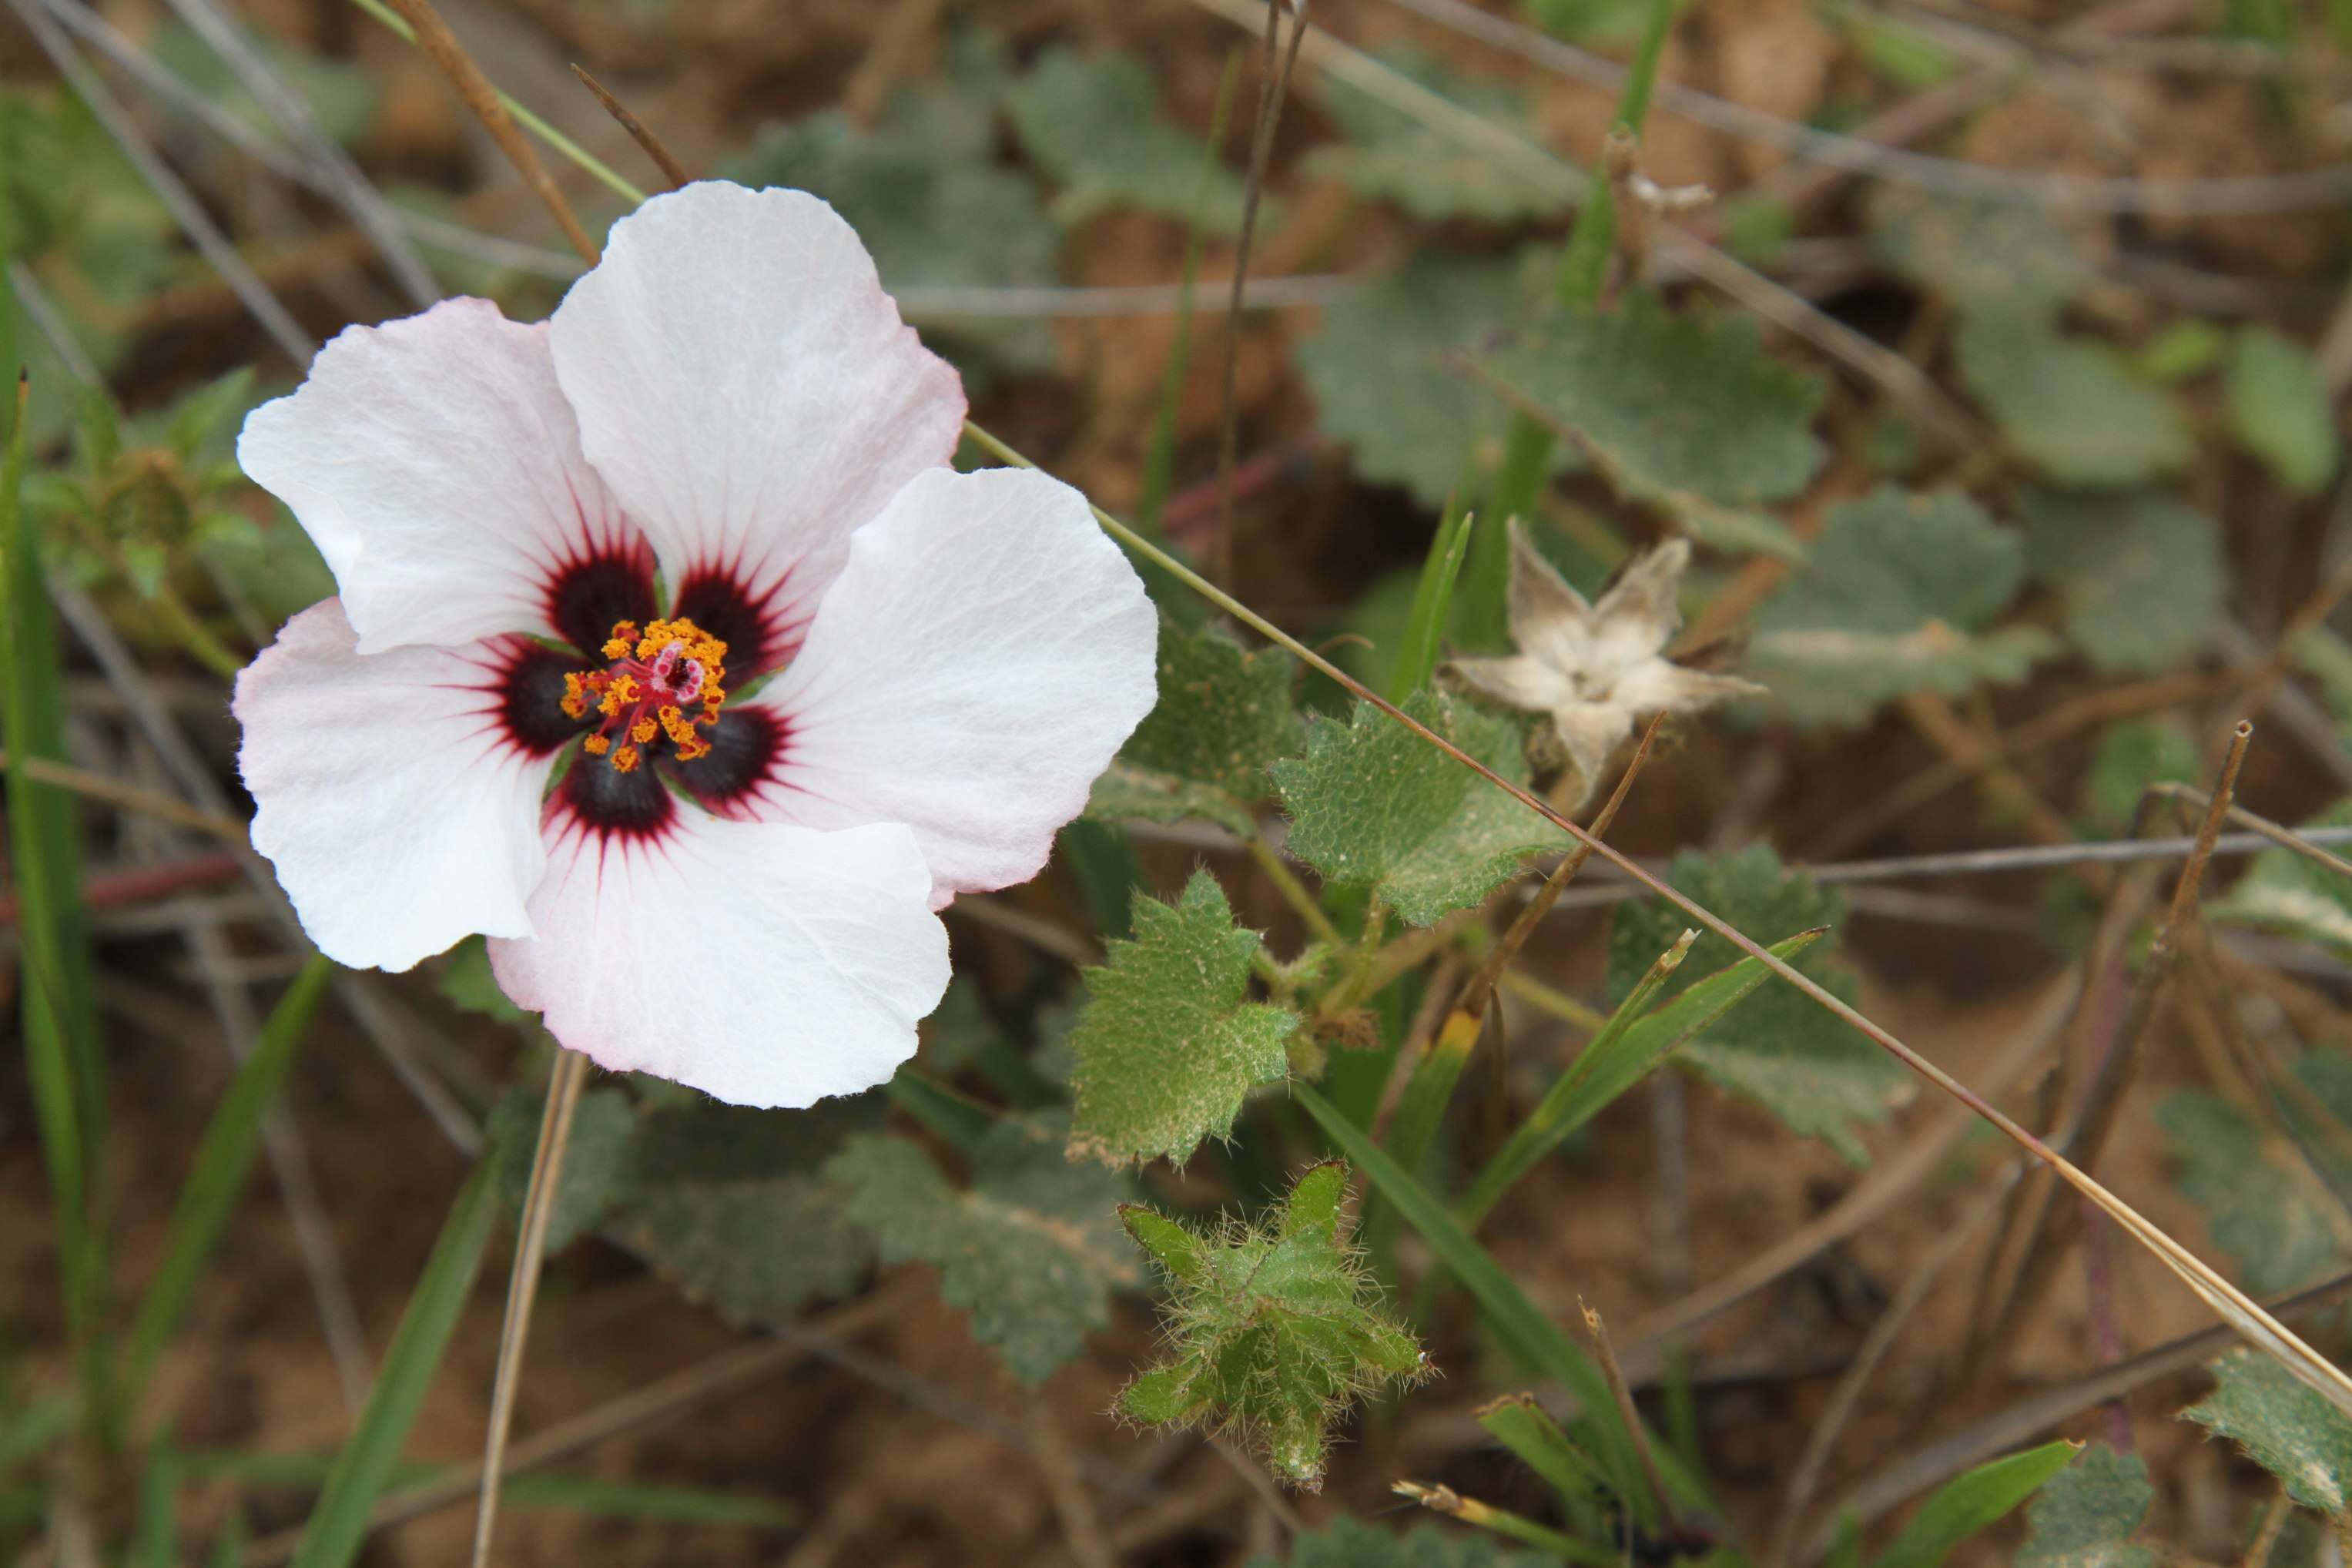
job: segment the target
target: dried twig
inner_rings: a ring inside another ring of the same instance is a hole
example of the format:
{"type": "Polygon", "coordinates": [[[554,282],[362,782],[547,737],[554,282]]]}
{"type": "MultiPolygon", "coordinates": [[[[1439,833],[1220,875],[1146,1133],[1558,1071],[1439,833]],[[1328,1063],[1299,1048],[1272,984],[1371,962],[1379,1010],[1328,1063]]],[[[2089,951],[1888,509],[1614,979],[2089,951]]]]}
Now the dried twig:
{"type": "MultiPolygon", "coordinates": [[[[1944,1437],[1883,1471],[1839,1500],[1795,1556],[1798,1563],[1819,1561],[1832,1547],[1839,1522],[1850,1514],[1864,1527],[1913,1498],[1985,1460],[2103,1403],[2209,1361],[2227,1350],[2237,1336],[2232,1325],[2220,1324],[2182,1336],[2117,1364],[2039,1392],[1944,1437]]],[[[2273,1299],[2264,1310],[2279,1321],[2301,1321],[2352,1297],[2352,1273],[2346,1273],[2292,1295],[2273,1299]]]]}
{"type": "Polygon", "coordinates": [[[1234,476],[1237,457],[1239,419],[1237,372],[1242,307],[1256,220],[1276,130],[1307,27],[1307,0],[1267,0],[1260,88],[1223,338],[1217,476],[1218,514],[1210,576],[1218,583],[1233,583],[1234,544],[1234,476]],[[1280,48],[1280,25],[1285,5],[1290,9],[1292,26],[1287,49],[1280,48]]]}
{"type": "Polygon", "coordinates": [[[548,1089],[521,1215],[497,1358],[482,1470],[486,1479],[479,1493],[472,1552],[473,1568],[485,1568],[488,1563],[509,1436],[548,1232],[557,1199],[572,1120],[591,1066],[588,1057],[559,1047],[548,1089]]]}
{"type": "Polygon", "coordinates": [[[590,73],[575,61],[570,68],[605,110],[657,166],[673,189],[691,183],[691,175],[655,134],[590,73]]]}
{"type": "MultiPolygon", "coordinates": [[[[417,43],[450,79],[454,87],[532,191],[547,207],[569,242],[589,266],[597,262],[599,251],[496,91],[430,0],[386,0],[386,4],[414,28],[417,43]]],[[[32,0],[11,0],[21,6],[32,0]]]]}

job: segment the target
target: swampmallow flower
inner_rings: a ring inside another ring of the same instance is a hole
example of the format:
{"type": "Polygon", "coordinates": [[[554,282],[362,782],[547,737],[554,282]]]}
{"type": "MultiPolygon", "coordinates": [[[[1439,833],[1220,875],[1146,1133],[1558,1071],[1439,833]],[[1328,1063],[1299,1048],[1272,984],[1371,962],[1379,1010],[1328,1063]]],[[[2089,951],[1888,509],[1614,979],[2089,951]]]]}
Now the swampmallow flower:
{"type": "Polygon", "coordinates": [[[254,412],[238,444],[245,471],[288,504],[333,570],[340,594],[292,619],[236,683],[242,773],[257,806],[252,832],[320,950],[344,964],[403,970],[479,931],[499,984],[570,1048],[741,1103],[791,1107],[877,1084],[907,1057],[950,974],[940,909],[959,894],[1026,880],[1154,698],[1155,620],[1138,577],[1072,489],[1029,470],[950,470],[966,405],[958,376],[904,325],[852,229],[811,195],[705,183],[655,198],[614,227],[606,254],[544,324],[512,323],[487,300],[460,300],[331,342],[297,391],[254,412]]]}

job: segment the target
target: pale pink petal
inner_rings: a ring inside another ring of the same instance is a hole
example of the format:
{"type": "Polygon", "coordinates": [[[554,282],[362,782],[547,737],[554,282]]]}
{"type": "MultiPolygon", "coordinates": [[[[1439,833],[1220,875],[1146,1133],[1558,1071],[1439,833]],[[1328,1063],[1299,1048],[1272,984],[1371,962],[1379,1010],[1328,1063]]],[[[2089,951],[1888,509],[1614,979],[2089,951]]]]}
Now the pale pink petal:
{"type": "Polygon", "coordinates": [[[856,235],[824,202],[804,193],[703,182],[653,198],[614,227],[603,261],[573,287],[551,320],[556,372],[579,416],[586,452],[654,541],[680,609],[733,644],[729,666],[741,673],[772,667],[793,649],[846,554],[847,539],[918,472],[945,464],[955,447],[966,405],[958,374],[905,327],[856,235]],[[732,595],[747,600],[753,626],[710,625],[729,618],[708,604],[732,595]]]}
{"type": "Polygon", "coordinates": [[[461,644],[501,633],[530,632],[577,637],[555,604],[568,571],[596,563],[649,567],[646,548],[582,455],[575,419],[555,380],[545,326],[508,322],[488,300],[458,298],[382,327],[350,327],[321,350],[301,386],[249,416],[237,446],[246,473],[287,503],[331,568],[362,654],[411,644],[461,644]]]}
{"type": "Polygon", "coordinates": [[[539,804],[555,753],[538,735],[520,735],[507,714],[520,675],[532,671],[544,650],[519,637],[475,643],[454,649],[415,647],[362,656],[340,601],[331,598],[296,616],[237,679],[232,709],[244,729],[238,766],[257,807],[250,833],[254,847],[271,861],[310,937],[324,954],[347,966],[404,970],[474,932],[519,937],[533,929],[525,906],[544,868],[539,804]]]}
{"type": "Polygon", "coordinates": [[[1083,810],[1090,786],[1155,700],[1156,618],[1137,575],[1076,490],[1034,470],[995,469],[961,475],[941,469],[918,477],[852,542],[848,563],[824,600],[800,656],[754,702],[781,721],[781,765],[735,807],[745,814],[828,827],[877,820],[913,826],[933,871],[933,901],[1026,880],[1045,864],[1055,831],[1083,810]]]}
{"type": "Polygon", "coordinates": [[[600,831],[559,802],[548,819],[550,870],[530,906],[537,936],[489,943],[498,983],[519,1005],[540,1010],[556,1040],[616,1071],[642,1071],[686,1084],[732,1104],[794,1108],[878,1085],[915,1052],[918,1021],[936,1005],[950,974],[946,931],[928,905],[929,873],[912,833],[900,825],[876,825],[836,833],[717,818],[689,805],[671,805],[656,825],[635,831],[600,831]]]}

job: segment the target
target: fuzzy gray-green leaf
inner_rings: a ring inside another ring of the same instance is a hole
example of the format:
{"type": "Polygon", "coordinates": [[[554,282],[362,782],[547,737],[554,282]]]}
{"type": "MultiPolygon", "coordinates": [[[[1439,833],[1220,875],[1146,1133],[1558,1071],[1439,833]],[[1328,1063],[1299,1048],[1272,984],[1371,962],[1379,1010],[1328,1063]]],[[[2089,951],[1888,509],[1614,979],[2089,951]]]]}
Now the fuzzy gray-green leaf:
{"type": "Polygon", "coordinates": [[[1009,1118],[992,1128],[972,1157],[972,1185],[962,1192],[952,1186],[929,1155],[906,1139],[876,1134],[853,1137],[825,1167],[826,1179],[847,1191],[846,1214],[877,1234],[885,1263],[917,1258],[940,1269],[943,1300],[970,1312],[974,1337],[997,1348],[1018,1376],[1035,1384],[1078,1353],[1087,1336],[1108,1326],[1110,1290],[1140,1283],[1141,1272],[1121,1234],[1116,1210],[1127,1184],[1099,1165],[1072,1163],[1065,1152],[1066,1129],[1039,1120],[1009,1118]]]}
{"type": "Polygon", "coordinates": [[[2220,531],[2209,518],[2167,495],[2144,491],[2115,492],[2032,489],[2021,497],[2020,509],[2026,524],[2026,562],[2034,577],[2056,590],[2064,605],[2064,626],[2069,637],[2100,670],[2150,674],[2173,668],[2200,652],[2220,620],[2229,584],[2220,531]]]}
{"type": "MultiPolygon", "coordinates": [[[[1428,926],[1453,910],[1475,905],[1535,854],[1568,847],[1568,835],[1367,703],[1359,703],[1349,722],[1320,718],[1310,726],[1306,756],[1277,764],[1275,773],[1293,824],[1288,848],[1333,883],[1369,886],[1410,923],[1428,926]]],[[[1512,783],[1525,784],[1529,773],[1519,732],[1507,721],[1426,691],[1405,703],[1405,710],[1512,783]]]]}
{"type": "Polygon", "coordinates": [[[805,1110],[758,1110],[698,1100],[642,1115],[615,1195],[617,1230],[695,1300],[706,1302],[730,1321],[772,1324],[792,1321],[814,1299],[844,1294],[857,1281],[874,1255],[867,1233],[849,1220],[820,1171],[847,1136],[877,1127],[883,1107],[879,1093],[824,1100],[805,1110]]]}
{"type": "MultiPolygon", "coordinates": [[[[2226,894],[2208,907],[2212,917],[2224,922],[2274,931],[2321,946],[2343,957],[2352,957],[2352,879],[2283,847],[2262,850],[2226,894]]],[[[2352,826],[2352,799],[2347,798],[2306,826],[2352,826]]]]}
{"type": "MultiPolygon", "coordinates": [[[[1861,1164],[1865,1155],[1853,1123],[1879,1121],[1908,1094],[1909,1078],[1903,1068],[1782,980],[1770,980],[1676,1054],[1674,1059],[1766,1108],[1800,1133],[1822,1137],[1848,1159],[1861,1164]]],[[[1676,858],[1668,875],[1672,885],[1753,939],[1769,944],[1812,928],[1840,924],[1846,911],[1843,896],[1784,870],[1775,852],[1761,845],[1717,860],[1692,852],[1676,858]]],[[[1612,1000],[1626,995],[1689,923],[1683,912],[1659,900],[1622,906],[1611,927],[1609,972],[1612,1000]]],[[[1726,940],[1709,932],[1699,939],[1662,994],[1670,997],[1737,961],[1741,954],[1726,940]]],[[[1839,963],[1834,935],[1816,942],[1795,960],[1794,967],[1847,1001],[1858,994],[1853,975],[1839,963]]]]}
{"type": "Polygon", "coordinates": [[[2189,427],[2170,396],[2134,376],[2121,353],[2100,340],[2060,336],[2051,321],[2036,311],[1988,307],[1969,312],[1957,333],[1957,358],[1961,379],[1990,412],[2016,452],[2058,481],[2090,486],[2132,486],[2186,467],[2196,448],[2189,427]]]}
{"type": "MultiPolygon", "coordinates": [[[[575,1108],[545,1244],[551,1257],[601,1222],[623,1172],[625,1151],[637,1124],[626,1095],[615,1089],[594,1089],[583,1093],[575,1108]]],[[[511,1221],[519,1216],[527,1193],[544,1101],[542,1094],[520,1089],[508,1095],[495,1107],[487,1130],[492,1145],[497,1194],[511,1221]]]]}
{"type": "Polygon", "coordinates": [[[1316,401],[1323,430],[1349,447],[1354,471],[1367,482],[1401,485],[1426,508],[1442,508],[1450,494],[1498,458],[1510,417],[1501,400],[1472,379],[1463,363],[1465,354],[1519,322],[1541,297],[1530,254],[1487,259],[1426,251],[1327,309],[1321,331],[1297,350],[1296,362],[1316,401]]]}
{"type": "Polygon", "coordinates": [[[2056,652],[2055,639],[2035,627],[1988,629],[2016,592],[2023,574],[2023,543],[2015,532],[1999,528],[1972,500],[1955,491],[1915,495],[1885,486],[1867,496],[1832,508],[1808,557],[1757,614],[1748,673],[1773,689],[1773,701],[1801,723],[1857,725],[1884,702],[1916,689],[1959,695],[1980,679],[2016,681],[2036,659],[2056,652]]]}
{"type": "Polygon", "coordinates": [[[1085,55],[1064,45],[1048,48],[1011,90],[1007,102],[1014,126],[1031,157],[1065,187],[1055,205],[1055,216],[1073,224],[1104,208],[1128,207],[1190,221],[1196,215],[1212,232],[1231,233],[1240,226],[1243,182],[1228,169],[1214,166],[1204,194],[1202,184],[1205,149],[1198,139],[1167,121],[1160,112],[1159,86],[1149,63],[1131,52],[1115,49],[1085,55]]]}
{"type": "Polygon", "coordinates": [[[1251,960],[1261,943],[1257,932],[1234,927],[1230,905],[1213,875],[1197,871],[1176,904],[1139,899],[1134,907],[1134,939],[1109,942],[1108,963],[1087,972],[1087,996],[1069,1041],[1076,1058],[1072,1150],[1118,1163],[1164,1156],[1182,1163],[1206,1137],[1228,1135],[1248,1089],[1287,1074],[1286,1041],[1300,1024],[1297,1014],[1246,999],[1251,960]]]}
{"type": "Polygon", "coordinates": [[[2225,387],[2231,426],[2240,443],[2267,463],[2289,489],[2303,496],[2315,493],[2335,475],[2340,457],[2341,437],[2326,383],[2312,353],[2267,327],[2254,326],[2239,332],[2228,366],[2225,387]]]}
{"type": "Polygon", "coordinates": [[[1741,511],[1791,496],[1807,484],[1825,452],[1810,429],[1828,388],[1822,379],[1793,369],[1764,353],[1755,321],[1738,316],[1717,321],[1671,311],[1654,294],[1635,290],[1611,310],[1583,310],[1560,314],[1480,358],[1480,372],[1530,411],[1570,435],[1622,492],[1681,517],[1696,531],[1729,544],[1801,553],[1771,518],[1741,511]]]}
{"type": "Polygon", "coordinates": [[[1276,648],[1248,653],[1223,631],[1208,626],[1188,628],[1163,620],[1158,647],[1158,701],[1094,790],[1088,814],[1099,817],[1134,816],[1164,823],[1201,816],[1244,835],[1255,831],[1250,807],[1273,795],[1272,763],[1297,750],[1303,728],[1293,700],[1294,668],[1288,655],[1276,648]]]}
{"type": "Polygon", "coordinates": [[[2210,1365],[2219,1385],[2204,1401],[2182,1413],[2184,1417],[2235,1442],[2253,1459],[2281,1481],[2296,1502],[2340,1520],[2352,1516],[2352,1420],[2272,1359],[2242,1348],[2232,1351],[2210,1365]]]}
{"type": "Polygon", "coordinates": [[[2144,1520],[2155,1496],[2143,1457],[2120,1455],[2103,1445],[2086,1448],[2067,1469],[2045,1484],[2028,1508],[2029,1535],[2015,1560],[2016,1568],[2153,1568],[2156,1557],[2148,1548],[2130,1544],[2129,1538],[2144,1520]]]}

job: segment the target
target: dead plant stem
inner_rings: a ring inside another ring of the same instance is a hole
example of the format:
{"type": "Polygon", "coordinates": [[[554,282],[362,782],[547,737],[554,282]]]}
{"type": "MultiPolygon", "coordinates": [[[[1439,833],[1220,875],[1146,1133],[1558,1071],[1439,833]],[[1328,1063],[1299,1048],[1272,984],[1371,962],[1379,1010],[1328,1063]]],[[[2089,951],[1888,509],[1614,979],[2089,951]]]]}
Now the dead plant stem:
{"type": "Polygon", "coordinates": [[[472,1551],[472,1568],[485,1568],[489,1561],[505,1458],[548,1232],[560,1192],[562,1168],[574,1113],[591,1065],[585,1055],[557,1047],[521,1215],[499,1342],[482,1468],[485,1479],[479,1494],[472,1551]]]}

